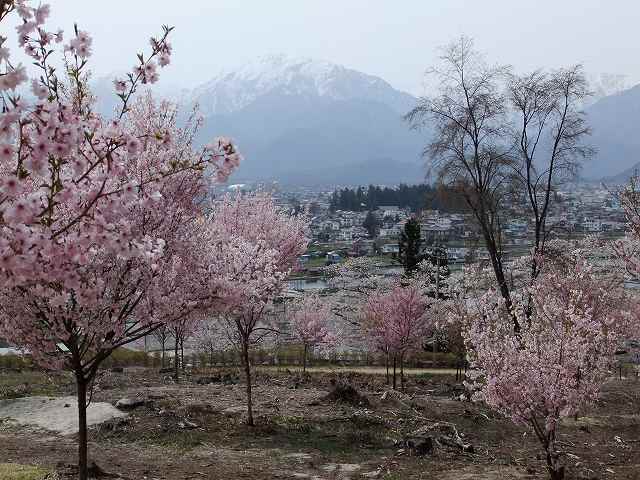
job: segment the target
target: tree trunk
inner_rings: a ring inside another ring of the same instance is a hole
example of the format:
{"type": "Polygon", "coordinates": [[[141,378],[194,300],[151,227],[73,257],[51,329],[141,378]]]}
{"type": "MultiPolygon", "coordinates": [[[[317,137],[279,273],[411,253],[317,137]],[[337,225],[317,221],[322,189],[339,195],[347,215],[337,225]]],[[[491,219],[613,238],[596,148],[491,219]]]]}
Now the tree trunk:
{"type": "Polygon", "coordinates": [[[248,417],[247,422],[249,426],[254,426],[254,422],[252,408],[251,376],[249,355],[248,346],[248,341],[243,340],[242,345],[242,351],[245,370],[246,384],[247,406],[247,413],[248,417]]]}
{"type": "Polygon", "coordinates": [[[393,390],[396,390],[396,356],[394,353],[393,360],[393,390]]]}
{"type": "Polygon", "coordinates": [[[180,346],[181,356],[180,355],[181,366],[184,373],[185,370],[184,351],[184,342],[181,338],[180,342],[180,346]]]}
{"type": "Polygon", "coordinates": [[[177,381],[179,378],[179,356],[178,347],[179,347],[178,343],[177,336],[176,337],[174,348],[174,379],[177,381]]]}
{"type": "Polygon", "coordinates": [[[87,413],[86,415],[87,406],[86,402],[87,398],[87,381],[82,377],[82,373],[76,374],[77,389],[79,438],[78,443],[78,462],[79,480],[88,480],[88,451],[87,428],[87,413]]]}
{"type": "Polygon", "coordinates": [[[166,359],[165,361],[166,355],[166,334],[162,336],[161,344],[162,352],[161,363],[161,367],[164,368],[166,367],[166,359]]]}
{"type": "Polygon", "coordinates": [[[404,374],[404,355],[403,353],[400,357],[400,372],[401,386],[401,390],[403,393],[405,389],[404,374]]]}
{"type": "Polygon", "coordinates": [[[386,352],[385,357],[386,376],[386,384],[388,387],[389,383],[389,356],[388,352],[386,352]]]}
{"type": "Polygon", "coordinates": [[[434,331],[433,343],[432,350],[432,368],[436,368],[436,357],[438,346],[437,335],[434,331]]]}
{"type": "Polygon", "coordinates": [[[307,352],[308,348],[306,343],[304,344],[303,357],[303,373],[306,373],[307,359],[307,352]]]}
{"type": "Polygon", "coordinates": [[[548,448],[546,454],[548,471],[550,476],[550,480],[564,480],[565,476],[565,467],[558,464],[557,456],[552,453],[548,448]]]}

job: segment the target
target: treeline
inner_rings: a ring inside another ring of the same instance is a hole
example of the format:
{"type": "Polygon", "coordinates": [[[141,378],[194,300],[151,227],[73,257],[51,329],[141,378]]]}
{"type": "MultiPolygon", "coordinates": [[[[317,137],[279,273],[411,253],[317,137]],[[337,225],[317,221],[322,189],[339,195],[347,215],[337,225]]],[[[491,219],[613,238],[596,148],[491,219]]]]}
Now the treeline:
{"type": "Polygon", "coordinates": [[[403,208],[408,207],[414,212],[424,209],[431,209],[452,213],[465,211],[466,207],[461,194],[446,186],[434,186],[425,184],[413,185],[402,184],[394,188],[370,185],[366,187],[360,187],[352,189],[347,188],[335,190],[331,196],[330,203],[331,211],[339,210],[360,211],[374,210],[380,206],[388,205],[403,208]]]}

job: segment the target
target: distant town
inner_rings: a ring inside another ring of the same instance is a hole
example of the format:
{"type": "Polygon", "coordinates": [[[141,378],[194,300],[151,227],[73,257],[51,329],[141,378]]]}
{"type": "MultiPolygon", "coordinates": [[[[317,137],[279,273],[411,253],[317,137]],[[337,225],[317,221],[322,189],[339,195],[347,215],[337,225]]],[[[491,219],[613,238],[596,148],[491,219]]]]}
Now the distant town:
{"type": "MultiPolygon", "coordinates": [[[[393,262],[399,251],[399,237],[408,219],[414,217],[419,221],[424,250],[428,250],[434,246],[446,247],[449,265],[469,263],[488,259],[481,237],[472,214],[466,211],[463,201],[449,197],[450,201],[430,202],[428,192],[417,202],[409,195],[403,202],[371,206],[352,202],[348,209],[335,200],[342,192],[349,192],[343,198],[371,188],[358,186],[304,187],[287,187],[271,186],[280,207],[306,212],[309,217],[312,239],[307,253],[300,258],[300,267],[293,275],[318,275],[326,265],[339,263],[350,257],[370,256],[393,262]],[[440,203],[442,209],[432,209],[432,203],[440,203]]],[[[557,190],[554,209],[548,217],[549,227],[557,238],[579,238],[589,234],[613,239],[623,236],[628,227],[623,208],[617,200],[614,187],[572,183],[557,190]]],[[[525,199],[513,199],[504,229],[503,245],[506,259],[528,253],[534,225],[528,217],[525,199]]],[[[393,187],[382,187],[388,190],[417,190],[419,186],[398,185],[393,187]]],[[[242,185],[248,189],[265,187],[242,185]]]]}

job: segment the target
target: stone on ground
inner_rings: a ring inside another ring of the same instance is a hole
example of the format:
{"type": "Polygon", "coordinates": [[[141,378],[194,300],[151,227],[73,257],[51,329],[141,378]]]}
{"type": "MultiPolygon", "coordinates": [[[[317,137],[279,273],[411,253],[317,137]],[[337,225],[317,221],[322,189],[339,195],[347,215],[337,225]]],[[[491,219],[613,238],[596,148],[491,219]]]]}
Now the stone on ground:
{"type": "MultiPolygon", "coordinates": [[[[75,397],[59,397],[55,398],[49,397],[36,396],[5,400],[0,400],[0,418],[8,418],[20,424],[35,426],[65,435],[73,434],[78,432],[78,420],[77,401],[75,397]]],[[[108,403],[99,402],[90,404],[87,410],[87,425],[99,424],[113,418],[128,416],[108,403]]]]}

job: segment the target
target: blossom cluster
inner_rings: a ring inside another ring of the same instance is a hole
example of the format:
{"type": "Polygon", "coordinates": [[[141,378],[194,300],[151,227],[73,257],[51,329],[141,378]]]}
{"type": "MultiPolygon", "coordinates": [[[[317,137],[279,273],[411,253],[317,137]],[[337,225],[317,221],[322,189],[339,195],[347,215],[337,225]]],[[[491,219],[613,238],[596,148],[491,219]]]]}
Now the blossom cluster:
{"type": "Polygon", "coordinates": [[[420,346],[428,331],[432,326],[433,319],[429,312],[429,300],[418,286],[414,284],[404,285],[398,284],[389,290],[376,290],[368,298],[362,309],[361,315],[365,334],[372,348],[389,354],[401,356],[420,346]]]}
{"type": "Polygon", "coordinates": [[[197,273],[194,256],[205,251],[194,239],[202,214],[196,205],[207,194],[206,179],[225,180],[241,161],[235,145],[224,136],[196,152],[192,146],[195,126],[177,127],[169,103],[155,103],[149,96],[135,100],[133,95],[139,83],[150,82],[155,72],[147,66],[157,61],[166,66],[172,49],[167,39],[171,29],[165,27],[163,37],[151,40],[152,52],[148,57],[138,56],[140,66],[146,73],[132,74],[120,96],[124,105],[118,116],[109,120],[93,112],[86,72],[93,42],[89,34],[76,27],[73,36],[60,52],[66,59],[62,77],[51,65],[56,43],[63,43],[64,32],[51,33],[46,27],[49,6],[31,7],[27,1],[11,2],[21,22],[17,28],[18,42],[41,72],[31,83],[34,101],[25,100],[22,87],[30,81],[23,65],[13,66],[4,36],[0,38],[0,98],[3,104],[0,123],[0,335],[30,350],[35,360],[48,367],[68,366],[74,354],[101,362],[100,355],[137,337],[161,321],[171,320],[204,304],[212,294],[184,286],[202,281],[195,277],[197,273]],[[181,286],[168,293],[166,285],[181,286]],[[180,296],[193,290],[193,297],[180,296]],[[84,351],[75,351],[79,341],[84,351]]]}
{"type": "Polygon", "coordinates": [[[621,299],[618,292],[602,281],[589,264],[580,259],[567,270],[547,269],[510,312],[506,311],[504,300],[497,292],[491,291],[469,306],[464,319],[466,324],[463,332],[472,367],[470,387],[476,390],[475,399],[482,399],[517,423],[532,425],[543,439],[552,437],[560,418],[576,414],[583,407],[597,398],[601,386],[609,373],[615,351],[627,331],[628,317],[620,308],[621,299]],[[513,316],[517,319],[519,327],[517,331],[513,328],[513,316]]]}

